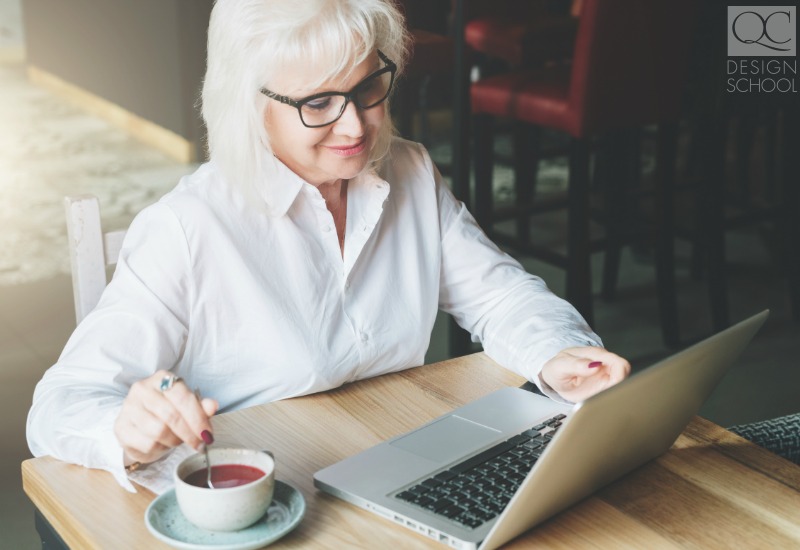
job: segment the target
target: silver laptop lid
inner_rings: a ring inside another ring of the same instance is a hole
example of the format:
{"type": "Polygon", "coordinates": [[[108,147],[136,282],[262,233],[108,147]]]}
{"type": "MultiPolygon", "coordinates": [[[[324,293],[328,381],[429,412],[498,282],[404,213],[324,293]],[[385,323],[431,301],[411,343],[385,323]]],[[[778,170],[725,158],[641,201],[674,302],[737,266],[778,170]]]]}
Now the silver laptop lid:
{"type": "Polygon", "coordinates": [[[483,542],[481,548],[495,548],[669,449],[765,321],[770,312],[766,310],[633,375],[623,382],[577,405],[520,487],[483,542]]]}

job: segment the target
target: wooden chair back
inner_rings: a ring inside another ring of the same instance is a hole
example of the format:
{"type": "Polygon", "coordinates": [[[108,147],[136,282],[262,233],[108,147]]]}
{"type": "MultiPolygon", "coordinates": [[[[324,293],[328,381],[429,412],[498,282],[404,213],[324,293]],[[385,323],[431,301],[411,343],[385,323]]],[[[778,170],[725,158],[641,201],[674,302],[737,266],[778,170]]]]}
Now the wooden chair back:
{"type": "Polygon", "coordinates": [[[97,304],[108,282],[106,273],[107,267],[116,264],[126,230],[103,232],[98,198],[91,195],[77,195],[64,197],[73,288],[76,322],[80,323],[83,319],[97,304]]]}

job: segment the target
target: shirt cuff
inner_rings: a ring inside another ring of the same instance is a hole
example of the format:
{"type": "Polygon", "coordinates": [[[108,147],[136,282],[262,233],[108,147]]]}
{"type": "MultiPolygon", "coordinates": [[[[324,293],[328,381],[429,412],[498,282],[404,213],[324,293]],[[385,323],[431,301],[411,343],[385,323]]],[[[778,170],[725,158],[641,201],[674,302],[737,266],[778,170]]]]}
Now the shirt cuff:
{"type": "Polygon", "coordinates": [[[98,441],[99,451],[98,456],[103,457],[102,461],[97,467],[112,474],[119,485],[128,491],[133,493],[137,492],[134,486],[128,478],[128,472],[124,464],[124,452],[112,431],[109,436],[98,441]]]}
{"type": "Polygon", "coordinates": [[[105,418],[97,422],[99,429],[95,435],[93,444],[94,450],[89,455],[95,459],[90,463],[84,463],[85,466],[109,471],[120,486],[130,492],[136,492],[135,488],[128,478],[124,462],[124,450],[114,434],[114,422],[119,412],[119,407],[114,407],[104,412],[105,418]]]}

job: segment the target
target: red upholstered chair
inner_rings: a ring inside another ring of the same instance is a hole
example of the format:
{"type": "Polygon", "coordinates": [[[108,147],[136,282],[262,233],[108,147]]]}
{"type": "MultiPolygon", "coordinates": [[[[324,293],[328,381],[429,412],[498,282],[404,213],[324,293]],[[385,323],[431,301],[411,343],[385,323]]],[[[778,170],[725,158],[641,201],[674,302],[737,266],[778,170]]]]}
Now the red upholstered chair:
{"type": "Polygon", "coordinates": [[[448,36],[420,29],[410,29],[412,37],[413,51],[405,72],[398,86],[394,101],[398,122],[398,130],[403,137],[414,138],[413,117],[416,112],[420,112],[420,141],[426,142],[429,135],[427,120],[429,87],[432,79],[445,77],[448,84],[453,77],[453,62],[455,54],[453,40],[448,36]]]}
{"type": "Polygon", "coordinates": [[[464,41],[471,50],[482,57],[486,66],[494,61],[511,68],[536,66],[570,57],[577,28],[577,13],[570,10],[571,0],[499,0],[490,3],[482,0],[460,0],[466,3],[465,10],[464,41]]]}
{"type": "MultiPolygon", "coordinates": [[[[566,255],[519,240],[507,243],[521,252],[565,268],[567,276],[566,296],[592,323],[591,253],[603,247],[590,239],[590,165],[593,137],[655,125],[659,127],[654,217],[657,281],[664,339],[673,346],[678,340],[676,300],[674,285],[672,241],[672,184],[677,131],[693,18],[693,1],[645,2],[638,0],[583,0],[571,65],[559,65],[492,76],[472,84],[471,95],[475,142],[475,194],[473,210],[482,227],[499,240],[492,227],[500,214],[493,206],[492,185],[493,118],[501,117],[565,133],[570,137],[569,178],[566,205],[568,221],[566,255]]],[[[623,203],[619,177],[604,183],[605,208],[621,208],[623,203]]],[[[537,211],[536,201],[522,205],[518,195],[513,215],[537,211]]],[[[608,225],[608,238],[616,243],[621,237],[619,223],[608,225]]],[[[623,213],[613,211],[608,220],[620,220],[623,213]]],[[[536,158],[529,158],[526,165],[535,168],[536,158]]],[[[524,190],[524,182],[517,182],[517,191],[524,190]]]]}
{"type": "Polygon", "coordinates": [[[427,120],[428,100],[428,93],[431,81],[436,78],[444,79],[448,83],[452,81],[455,52],[454,40],[447,35],[447,14],[449,7],[447,0],[426,1],[418,0],[402,0],[397,3],[406,16],[406,22],[412,38],[412,52],[407,64],[405,73],[398,83],[393,103],[399,133],[406,138],[413,138],[413,118],[415,113],[419,112],[421,125],[420,140],[424,142],[428,136],[427,120]]]}

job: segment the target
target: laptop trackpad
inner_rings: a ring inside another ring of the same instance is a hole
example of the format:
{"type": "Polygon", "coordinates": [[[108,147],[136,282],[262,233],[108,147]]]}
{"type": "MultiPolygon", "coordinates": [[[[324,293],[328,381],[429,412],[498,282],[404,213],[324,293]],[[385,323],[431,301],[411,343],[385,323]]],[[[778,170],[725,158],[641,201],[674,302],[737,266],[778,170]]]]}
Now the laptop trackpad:
{"type": "Polygon", "coordinates": [[[391,445],[433,461],[444,463],[454,460],[495,440],[501,432],[454,415],[446,417],[390,443],[391,445]]]}

